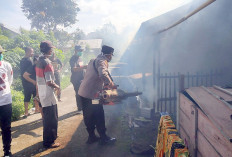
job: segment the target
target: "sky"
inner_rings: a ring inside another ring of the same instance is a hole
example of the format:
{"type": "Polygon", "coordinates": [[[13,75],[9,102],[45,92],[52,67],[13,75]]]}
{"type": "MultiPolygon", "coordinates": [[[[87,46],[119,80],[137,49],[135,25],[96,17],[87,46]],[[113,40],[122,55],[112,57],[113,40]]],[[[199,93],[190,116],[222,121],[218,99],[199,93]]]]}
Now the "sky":
{"type": "MultiPolygon", "coordinates": [[[[80,9],[77,16],[78,22],[65,30],[71,32],[78,28],[82,30],[86,33],[92,32],[100,28],[107,23],[112,23],[116,28],[119,33],[129,28],[132,29],[138,29],[141,23],[178,7],[185,4],[192,0],[74,0],[78,5],[80,9]]],[[[30,30],[30,21],[26,18],[21,9],[22,0],[0,0],[0,22],[13,29],[18,29],[21,25],[21,27],[30,30]]]]}

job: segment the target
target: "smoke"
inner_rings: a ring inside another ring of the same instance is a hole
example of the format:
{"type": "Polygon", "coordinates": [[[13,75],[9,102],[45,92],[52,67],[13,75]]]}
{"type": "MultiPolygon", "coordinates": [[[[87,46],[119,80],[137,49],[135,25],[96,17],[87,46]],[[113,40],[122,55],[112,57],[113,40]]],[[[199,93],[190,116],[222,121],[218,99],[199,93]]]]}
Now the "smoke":
{"type": "MultiPolygon", "coordinates": [[[[221,0],[213,3],[191,17],[186,21],[167,31],[157,35],[156,32],[168,27],[194,10],[206,1],[197,0],[164,14],[144,22],[136,33],[135,36],[121,57],[120,62],[127,63],[127,65],[121,65],[119,69],[112,71],[114,75],[128,76],[137,74],[143,77],[137,79],[129,77],[132,83],[136,85],[138,89],[143,91],[145,96],[152,102],[154,96],[153,85],[155,86],[154,79],[158,69],[158,60],[160,63],[160,67],[161,73],[176,72],[184,73],[188,72],[193,73],[200,71],[208,71],[216,69],[226,69],[232,74],[231,68],[232,64],[231,60],[232,56],[231,52],[232,48],[231,44],[232,38],[232,1],[228,0],[221,0]],[[146,74],[155,74],[153,75],[146,76],[146,74]]],[[[128,86],[127,89],[131,90],[132,86],[128,86]]]]}

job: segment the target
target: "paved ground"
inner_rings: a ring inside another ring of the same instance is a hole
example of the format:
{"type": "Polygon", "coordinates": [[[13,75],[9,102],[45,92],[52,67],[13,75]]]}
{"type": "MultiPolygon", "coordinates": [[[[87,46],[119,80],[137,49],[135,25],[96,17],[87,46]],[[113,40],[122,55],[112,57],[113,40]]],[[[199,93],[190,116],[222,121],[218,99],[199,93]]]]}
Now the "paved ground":
{"type": "MultiPolygon", "coordinates": [[[[83,115],[76,112],[75,95],[72,86],[68,86],[62,93],[62,102],[58,103],[59,124],[58,131],[58,137],[57,141],[61,143],[61,147],[52,149],[44,149],[42,145],[42,134],[43,132],[41,115],[39,114],[30,115],[27,119],[23,119],[12,123],[12,153],[16,156],[20,157],[24,156],[27,157],[31,156],[40,157],[38,156],[47,157],[67,157],[65,156],[74,157],[133,157],[137,156],[130,152],[130,148],[132,140],[131,135],[131,131],[128,126],[127,118],[123,110],[123,105],[105,106],[106,123],[107,129],[108,134],[117,138],[117,142],[113,145],[109,146],[101,146],[97,144],[90,145],[86,145],[85,142],[87,139],[87,133],[83,121],[83,115]]],[[[0,156],[4,155],[3,154],[2,147],[2,142],[0,138],[0,156]]],[[[147,137],[146,133],[142,135],[147,137]]]]}

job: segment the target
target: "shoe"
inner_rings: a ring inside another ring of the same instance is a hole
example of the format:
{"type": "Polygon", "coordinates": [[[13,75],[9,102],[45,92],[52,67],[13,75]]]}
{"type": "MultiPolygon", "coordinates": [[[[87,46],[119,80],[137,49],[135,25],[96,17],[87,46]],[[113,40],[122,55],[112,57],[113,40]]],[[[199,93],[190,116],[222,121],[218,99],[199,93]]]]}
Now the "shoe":
{"type": "Polygon", "coordinates": [[[48,149],[51,148],[56,148],[60,146],[60,143],[54,143],[49,146],[44,145],[44,147],[48,149]]]}
{"type": "Polygon", "coordinates": [[[96,136],[92,137],[88,137],[88,141],[87,139],[86,144],[92,144],[100,140],[100,138],[96,136]]]}
{"type": "Polygon", "coordinates": [[[28,114],[23,116],[23,119],[26,119],[30,114],[29,112],[28,114]]]}
{"type": "Polygon", "coordinates": [[[105,137],[104,137],[99,140],[99,144],[102,145],[112,144],[116,142],[116,138],[112,138],[112,137],[107,136],[105,137]]]}
{"type": "Polygon", "coordinates": [[[4,157],[12,157],[12,153],[10,151],[6,151],[4,154],[4,157]]]}

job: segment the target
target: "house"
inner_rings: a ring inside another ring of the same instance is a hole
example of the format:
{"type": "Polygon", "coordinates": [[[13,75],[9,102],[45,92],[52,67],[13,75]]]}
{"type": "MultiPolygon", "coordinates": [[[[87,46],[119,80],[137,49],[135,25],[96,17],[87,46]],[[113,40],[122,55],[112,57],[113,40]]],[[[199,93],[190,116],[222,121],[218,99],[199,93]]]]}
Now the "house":
{"type": "Polygon", "coordinates": [[[18,35],[20,35],[20,34],[19,30],[14,29],[9,27],[10,26],[6,26],[5,24],[0,23],[0,27],[2,31],[7,31],[12,38],[13,38],[18,35]]]}
{"type": "Polygon", "coordinates": [[[86,40],[79,40],[77,44],[82,46],[85,47],[86,50],[88,48],[90,52],[96,55],[100,54],[101,53],[102,39],[88,39],[86,40]]]}
{"type": "MultiPolygon", "coordinates": [[[[208,73],[212,70],[224,71],[223,75],[218,75],[220,80],[214,84],[224,86],[231,81],[232,75],[231,63],[232,53],[231,54],[232,46],[232,15],[231,11],[232,7],[232,1],[228,0],[224,0],[216,1],[208,6],[185,21],[174,27],[162,33],[158,33],[159,31],[164,29],[186,16],[206,2],[202,0],[197,0],[156,17],[142,23],[135,37],[120,60],[128,65],[120,70],[121,75],[126,75],[143,74],[144,78],[134,79],[135,83],[139,85],[138,89],[144,89],[143,93],[149,100],[153,99],[157,106],[157,101],[165,91],[166,88],[177,86],[178,88],[178,80],[175,80],[175,84],[169,86],[170,80],[165,81],[164,78],[170,75],[170,78],[178,78],[178,73],[186,75],[190,74],[193,78],[197,72],[202,73],[208,73]],[[166,87],[162,88],[163,87],[166,83],[166,87]]],[[[175,95],[168,100],[176,101],[175,95]]],[[[173,94],[167,90],[166,95],[173,94]]]]}

